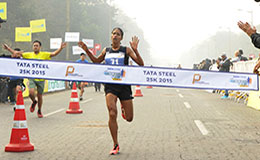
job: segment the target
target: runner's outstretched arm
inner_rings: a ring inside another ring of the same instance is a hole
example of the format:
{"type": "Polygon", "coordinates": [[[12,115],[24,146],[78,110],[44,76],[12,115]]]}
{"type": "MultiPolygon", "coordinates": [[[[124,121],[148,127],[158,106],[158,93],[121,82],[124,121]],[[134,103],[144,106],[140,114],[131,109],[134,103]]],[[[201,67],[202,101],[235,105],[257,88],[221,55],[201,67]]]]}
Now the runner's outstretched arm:
{"type": "Polygon", "coordinates": [[[97,58],[91,53],[86,45],[86,44],[81,41],[79,43],[78,41],[78,46],[82,48],[87,54],[93,63],[100,63],[104,60],[105,56],[106,49],[104,48],[98,58],[97,58]]]}
{"type": "Polygon", "coordinates": [[[67,43],[62,43],[59,49],[58,49],[50,54],[50,57],[53,57],[59,54],[62,50],[63,49],[66,47],[67,43]]]}
{"type": "Polygon", "coordinates": [[[138,37],[134,36],[133,38],[132,36],[132,42],[130,42],[130,45],[132,49],[131,50],[128,46],[127,49],[127,54],[140,66],[144,66],[144,63],[142,58],[139,53],[137,47],[138,49],[138,45],[139,41],[138,37]]]}

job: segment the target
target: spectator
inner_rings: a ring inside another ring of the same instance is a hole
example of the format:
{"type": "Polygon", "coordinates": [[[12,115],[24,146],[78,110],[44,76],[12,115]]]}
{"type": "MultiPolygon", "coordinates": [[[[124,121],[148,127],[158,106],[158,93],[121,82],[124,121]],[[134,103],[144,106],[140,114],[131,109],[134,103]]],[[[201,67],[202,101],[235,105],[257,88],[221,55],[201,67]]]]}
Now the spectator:
{"type": "MultiPolygon", "coordinates": [[[[16,77],[10,77],[10,80],[8,84],[8,93],[10,100],[11,105],[15,105],[16,103],[16,96],[18,93],[18,91],[23,90],[21,89],[25,87],[25,86],[23,82],[23,79],[16,77]]],[[[13,49],[16,51],[22,51],[18,48],[13,49]]],[[[14,57],[14,56],[11,58],[22,58],[20,57],[14,57]]],[[[15,108],[14,109],[15,111],[15,108]]]]}
{"type": "Polygon", "coordinates": [[[177,70],[178,69],[182,69],[181,64],[178,64],[177,70]]]}
{"type": "Polygon", "coordinates": [[[204,60],[202,60],[199,65],[198,69],[200,70],[204,70],[204,65],[205,67],[206,61],[204,60]]]}
{"type": "Polygon", "coordinates": [[[100,92],[101,87],[101,83],[95,83],[95,92],[99,91],[100,92]]]}
{"type": "Polygon", "coordinates": [[[256,33],[256,29],[254,25],[252,28],[248,22],[244,23],[241,21],[239,21],[238,24],[239,28],[243,30],[251,39],[253,44],[254,44],[255,47],[260,49],[260,34],[258,33],[256,33]]]}
{"type": "MultiPolygon", "coordinates": [[[[256,33],[256,29],[254,25],[252,28],[248,22],[244,23],[241,21],[239,21],[238,24],[239,28],[243,30],[251,39],[253,44],[254,44],[255,47],[260,49],[260,34],[258,33],[256,33]]],[[[260,2],[260,0],[255,0],[256,2],[260,2]]]]}
{"type": "MultiPolygon", "coordinates": [[[[83,99],[83,96],[85,84],[84,82],[78,82],[78,87],[80,90],[80,101],[84,100],[83,99]]],[[[85,53],[81,53],[80,55],[80,59],[76,60],[77,63],[89,63],[86,59],[86,54],[85,53]]]]}
{"type": "Polygon", "coordinates": [[[236,51],[235,54],[235,58],[234,58],[230,61],[233,62],[244,61],[248,61],[249,60],[245,57],[241,55],[243,55],[243,51],[244,50],[240,49],[236,51]]]}
{"type": "Polygon", "coordinates": [[[198,68],[199,64],[193,64],[193,68],[194,70],[198,70],[198,68]]]}
{"type": "MultiPolygon", "coordinates": [[[[4,103],[8,101],[8,85],[10,81],[8,77],[1,77],[0,80],[0,102],[4,103]]],[[[16,58],[14,54],[10,55],[3,54],[1,55],[0,56],[0,57],[15,58],[16,58]]]]}
{"type": "Polygon", "coordinates": [[[212,65],[210,66],[210,70],[213,71],[219,71],[218,66],[220,61],[217,59],[217,60],[213,59],[212,61],[212,65]],[[218,61],[218,64],[217,62],[218,61]]]}
{"type": "MultiPolygon", "coordinates": [[[[226,54],[222,54],[221,57],[222,58],[220,63],[219,66],[219,71],[222,72],[229,72],[230,70],[231,63],[229,59],[227,58],[226,54]]],[[[225,99],[228,98],[229,94],[228,95],[228,90],[225,90],[225,95],[221,97],[221,99],[225,99]]]]}
{"type": "Polygon", "coordinates": [[[201,62],[200,70],[202,70],[209,71],[210,67],[212,64],[211,65],[211,60],[207,58],[201,62]]]}

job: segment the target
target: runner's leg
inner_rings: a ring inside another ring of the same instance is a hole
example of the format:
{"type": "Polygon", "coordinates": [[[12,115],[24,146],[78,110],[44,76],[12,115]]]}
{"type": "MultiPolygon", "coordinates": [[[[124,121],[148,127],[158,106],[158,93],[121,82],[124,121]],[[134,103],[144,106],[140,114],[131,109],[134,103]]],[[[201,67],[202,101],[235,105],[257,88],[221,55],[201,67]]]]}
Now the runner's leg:
{"type": "Polygon", "coordinates": [[[109,93],[106,96],[106,102],[109,114],[109,121],[108,123],[110,131],[114,144],[114,147],[117,143],[118,145],[118,134],[117,136],[118,131],[117,116],[117,107],[116,109],[117,96],[113,95],[115,94],[109,93]]]}
{"type": "Polygon", "coordinates": [[[29,96],[33,103],[36,99],[35,98],[35,92],[34,88],[30,88],[29,91],[29,96]]]}
{"type": "Polygon", "coordinates": [[[128,122],[131,122],[133,119],[133,103],[132,99],[128,100],[121,100],[120,102],[122,106],[122,108],[124,111],[125,117],[128,122]]]}
{"type": "Polygon", "coordinates": [[[84,92],[84,82],[81,82],[80,85],[81,88],[80,93],[80,97],[82,97],[84,92]]]}

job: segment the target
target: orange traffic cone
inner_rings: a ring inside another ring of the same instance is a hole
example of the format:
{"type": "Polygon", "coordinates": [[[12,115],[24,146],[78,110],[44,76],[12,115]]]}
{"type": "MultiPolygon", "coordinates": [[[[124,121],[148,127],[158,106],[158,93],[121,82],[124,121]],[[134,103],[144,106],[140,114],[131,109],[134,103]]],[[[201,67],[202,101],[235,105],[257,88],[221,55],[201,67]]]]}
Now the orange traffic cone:
{"type": "Polygon", "coordinates": [[[13,126],[11,134],[10,142],[7,146],[6,144],[5,151],[8,152],[16,152],[33,151],[34,149],[34,145],[31,144],[29,140],[28,128],[27,127],[26,117],[23,97],[22,92],[23,91],[19,91],[18,93],[16,107],[14,118],[13,126]]]}
{"type": "Polygon", "coordinates": [[[71,114],[76,114],[84,112],[80,109],[78,94],[77,93],[76,83],[74,81],[71,95],[70,105],[69,103],[69,108],[66,112],[66,113],[71,114]]]}
{"type": "Polygon", "coordinates": [[[137,85],[135,89],[135,93],[134,97],[142,97],[143,95],[141,92],[141,90],[140,85],[137,85]]]}
{"type": "Polygon", "coordinates": [[[153,86],[148,86],[145,88],[151,89],[152,87],[153,86]]]}

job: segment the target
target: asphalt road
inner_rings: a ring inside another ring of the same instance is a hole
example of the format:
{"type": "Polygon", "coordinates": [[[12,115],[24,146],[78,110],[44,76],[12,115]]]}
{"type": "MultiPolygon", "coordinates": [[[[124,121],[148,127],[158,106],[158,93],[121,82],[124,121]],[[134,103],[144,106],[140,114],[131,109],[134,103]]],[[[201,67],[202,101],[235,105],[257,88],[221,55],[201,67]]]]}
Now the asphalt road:
{"type": "Polygon", "coordinates": [[[215,94],[202,90],[175,89],[173,88],[156,88],[148,89],[145,87],[141,87],[144,96],[134,98],[134,120],[130,123],[127,122],[118,114],[119,133],[120,155],[109,156],[109,152],[112,148],[113,143],[110,135],[107,123],[108,119],[108,114],[105,103],[104,92],[94,92],[94,88],[86,88],[83,101],[80,102],[80,106],[84,113],[75,115],[65,113],[69,106],[71,90],[68,90],[44,95],[44,99],[43,110],[44,118],[41,119],[37,118],[36,112],[30,114],[29,107],[31,103],[27,97],[25,100],[25,107],[30,140],[34,144],[35,150],[30,152],[14,153],[4,151],[5,146],[9,143],[12,127],[14,113],[10,104],[0,104],[0,159],[3,160],[48,160],[54,160],[58,159],[63,160],[119,160],[197,160],[255,160],[260,159],[259,149],[260,147],[260,112],[251,108],[246,107],[246,105],[229,100],[221,100],[219,94],[215,94]]]}

